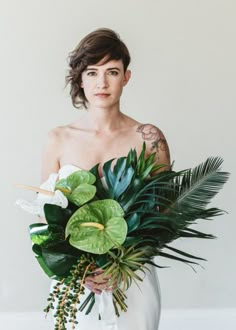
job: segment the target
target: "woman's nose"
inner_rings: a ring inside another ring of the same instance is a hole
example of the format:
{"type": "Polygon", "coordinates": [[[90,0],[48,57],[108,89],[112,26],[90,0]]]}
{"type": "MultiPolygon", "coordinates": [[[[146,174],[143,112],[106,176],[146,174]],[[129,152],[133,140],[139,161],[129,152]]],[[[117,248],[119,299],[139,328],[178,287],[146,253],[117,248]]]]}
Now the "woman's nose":
{"type": "Polygon", "coordinates": [[[104,88],[108,86],[108,81],[106,75],[107,74],[101,74],[97,76],[96,86],[99,88],[104,88]]]}

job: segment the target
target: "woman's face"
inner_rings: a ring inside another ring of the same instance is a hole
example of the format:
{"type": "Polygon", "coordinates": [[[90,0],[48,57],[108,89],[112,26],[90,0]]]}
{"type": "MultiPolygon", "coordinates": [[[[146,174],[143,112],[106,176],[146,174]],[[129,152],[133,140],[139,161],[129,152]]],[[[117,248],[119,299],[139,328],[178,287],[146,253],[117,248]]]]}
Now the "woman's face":
{"type": "Polygon", "coordinates": [[[122,60],[112,60],[104,64],[99,64],[103,62],[103,60],[95,65],[90,65],[83,71],[82,76],[82,81],[81,86],[84,90],[84,93],[88,102],[88,106],[91,106],[105,108],[111,107],[119,103],[120,97],[122,93],[123,88],[127,83],[129,79],[131,74],[130,70],[128,70],[124,73],[123,63],[122,60]]]}

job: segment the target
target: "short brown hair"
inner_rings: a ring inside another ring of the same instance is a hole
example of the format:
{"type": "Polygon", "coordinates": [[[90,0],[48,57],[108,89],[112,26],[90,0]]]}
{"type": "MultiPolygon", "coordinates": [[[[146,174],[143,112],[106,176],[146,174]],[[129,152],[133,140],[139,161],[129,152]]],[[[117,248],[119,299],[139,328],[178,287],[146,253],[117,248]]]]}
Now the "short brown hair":
{"type": "Polygon", "coordinates": [[[82,73],[88,65],[93,65],[104,59],[103,65],[104,64],[111,60],[122,60],[124,69],[124,73],[126,71],[131,59],[129,52],[126,46],[119,36],[116,32],[110,29],[106,28],[100,28],[90,33],[83,38],[75,49],[70,53],[68,57],[69,61],[69,73],[66,77],[66,85],[70,83],[70,94],[72,99],[72,103],[74,107],[79,108],[87,108],[86,104],[87,100],[85,96],[83,88],[81,88],[82,77],[82,73]]]}

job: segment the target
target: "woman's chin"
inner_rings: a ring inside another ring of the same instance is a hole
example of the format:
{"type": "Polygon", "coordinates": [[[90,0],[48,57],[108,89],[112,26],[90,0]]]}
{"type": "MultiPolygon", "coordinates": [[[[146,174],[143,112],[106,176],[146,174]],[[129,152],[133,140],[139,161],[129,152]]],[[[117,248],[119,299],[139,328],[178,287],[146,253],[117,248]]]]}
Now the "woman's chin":
{"type": "Polygon", "coordinates": [[[90,104],[90,109],[91,107],[96,108],[111,108],[119,104],[119,101],[117,101],[105,99],[101,100],[102,99],[98,100],[88,103],[90,104]]]}

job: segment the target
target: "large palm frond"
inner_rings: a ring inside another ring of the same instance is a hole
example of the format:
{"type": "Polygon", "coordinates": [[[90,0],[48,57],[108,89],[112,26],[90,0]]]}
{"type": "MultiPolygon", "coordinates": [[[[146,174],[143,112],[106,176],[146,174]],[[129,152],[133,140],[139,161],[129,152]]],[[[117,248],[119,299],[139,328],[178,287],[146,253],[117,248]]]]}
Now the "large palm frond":
{"type": "MultiPolygon", "coordinates": [[[[169,206],[169,208],[165,210],[165,213],[177,212],[187,216],[188,214],[192,217],[195,212],[196,214],[196,218],[206,218],[210,214],[203,212],[206,211],[206,206],[211,202],[212,198],[216,195],[226,182],[229,176],[229,173],[221,171],[220,167],[223,161],[221,157],[210,157],[204,162],[192,169],[186,170],[182,177],[177,175],[174,181],[175,190],[174,188],[171,194],[174,194],[174,199],[172,196],[172,202],[169,206]]],[[[220,211],[217,209],[210,209],[211,215],[215,216],[220,211]]]]}
{"type": "MultiPolygon", "coordinates": [[[[168,171],[159,173],[150,179],[140,190],[133,193],[125,207],[127,208],[127,221],[129,229],[128,234],[130,242],[134,241],[142,246],[144,239],[146,245],[152,244],[157,246],[161,249],[159,255],[181,261],[182,257],[163,252],[163,248],[169,249],[177,254],[191,258],[197,258],[182,251],[169,247],[167,244],[181,237],[201,238],[210,239],[215,237],[213,235],[205,233],[189,228],[197,219],[211,219],[216,216],[220,215],[225,212],[217,208],[206,208],[212,199],[222,187],[229,177],[229,173],[219,170],[223,160],[218,157],[210,157],[205,162],[194,168],[178,172],[168,171]]],[[[190,262],[184,259],[183,262],[190,262]]]]}

